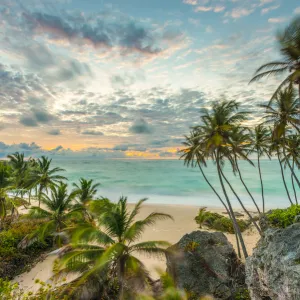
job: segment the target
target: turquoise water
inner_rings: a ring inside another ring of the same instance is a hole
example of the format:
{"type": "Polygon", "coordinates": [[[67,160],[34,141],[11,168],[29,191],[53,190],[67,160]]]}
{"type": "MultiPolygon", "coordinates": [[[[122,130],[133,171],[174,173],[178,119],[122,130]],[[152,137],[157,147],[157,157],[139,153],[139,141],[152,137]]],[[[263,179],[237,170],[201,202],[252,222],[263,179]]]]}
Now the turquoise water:
{"type": "MultiPolygon", "coordinates": [[[[99,196],[103,196],[108,197],[112,200],[117,200],[120,195],[128,196],[130,202],[134,202],[141,198],[149,198],[149,203],[216,206],[217,207],[221,206],[219,201],[210,188],[204,180],[199,170],[185,167],[182,161],[175,160],[105,160],[94,158],[65,158],[54,157],[53,164],[65,169],[64,175],[68,178],[70,183],[75,182],[81,177],[92,179],[102,184],[99,190],[99,196]]],[[[282,207],[288,206],[289,204],[281,177],[279,164],[274,160],[262,160],[261,164],[263,172],[263,177],[265,189],[265,196],[267,208],[282,207]]],[[[257,168],[241,160],[240,165],[244,180],[255,197],[260,205],[261,203],[261,197],[259,176],[257,168]]],[[[233,176],[229,168],[225,168],[225,172],[233,186],[244,202],[249,208],[253,207],[251,199],[246,193],[238,178],[233,176]]],[[[220,186],[215,167],[211,162],[205,170],[206,175],[217,190],[221,192],[220,186]]],[[[291,196],[293,196],[290,174],[286,173],[286,180],[290,190],[291,196]]],[[[240,207],[233,196],[229,191],[231,200],[236,208],[240,207]]],[[[300,198],[300,189],[297,190],[300,198]]]]}

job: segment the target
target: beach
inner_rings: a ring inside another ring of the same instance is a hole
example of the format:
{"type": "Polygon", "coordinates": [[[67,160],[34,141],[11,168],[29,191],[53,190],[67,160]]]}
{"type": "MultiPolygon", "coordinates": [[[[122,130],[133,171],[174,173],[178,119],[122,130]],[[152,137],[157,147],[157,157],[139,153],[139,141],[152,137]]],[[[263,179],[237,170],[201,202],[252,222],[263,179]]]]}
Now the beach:
{"type": "MultiPolygon", "coordinates": [[[[197,214],[200,207],[198,206],[180,205],[144,204],[142,207],[137,219],[144,218],[152,212],[160,212],[170,214],[175,220],[166,220],[155,223],[157,224],[146,229],[142,236],[141,241],[160,240],[168,241],[171,245],[177,243],[184,235],[192,232],[193,231],[200,230],[194,219],[197,214]]],[[[33,283],[37,279],[47,282],[52,275],[52,265],[57,255],[53,254],[52,255],[46,256],[44,260],[36,264],[31,270],[16,277],[14,281],[19,283],[20,287],[26,290],[31,289],[36,289],[37,285],[33,283]]],[[[138,256],[142,261],[150,272],[152,278],[156,279],[158,276],[156,269],[158,268],[162,270],[166,270],[166,262],[164,258],[152,258],[145,256],[138,256]]],[[[259,235],[253,227],[251,227],[243,233],[244,239],[250,256],[259,239],[259,235]]],[[[216,212],[222,214],[226,209],[219,207],[207,207],[207,211],[216,212]]],[[[235,236],[232,234],[225,234],[231,244],[236,248],[235,241],[235,236]]],[[[203,228],[202,230],[213,232],[214,231],[203,228]]],[[[133,203],[128,206],[133,208],[133,203]]],[[[243,212],[240,210],[234,210],[238,212],[243,212]]]]}

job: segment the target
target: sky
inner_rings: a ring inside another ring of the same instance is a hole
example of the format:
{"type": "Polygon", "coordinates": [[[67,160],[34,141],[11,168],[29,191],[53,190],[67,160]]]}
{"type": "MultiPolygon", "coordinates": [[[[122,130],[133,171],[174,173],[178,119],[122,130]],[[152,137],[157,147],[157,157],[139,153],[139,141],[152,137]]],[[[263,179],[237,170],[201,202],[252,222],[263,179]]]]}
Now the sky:
{"type": "Polygon", "coordinates": [[[31,156],[41,154],[74,156],[89,155],[107,158],[139,158],[152,159],[176,157],[184,135],[188,133],[190,127],[199,123],[200,111],[203,107],[209,108],[212,102],[224,98],[238,100],[243,108],[252,112],[249,123],[254,124],[260,120],[261,113],[257,105],[268,101],[280,78],[276,78],[249,85],[249,81],[257,68],[264,63],[281,58],[276,40],[276,33],[287,25],[300,11],[300,4],[297,0],[103,0],[0,0],[0,157],[17,150],[31,156]]]}

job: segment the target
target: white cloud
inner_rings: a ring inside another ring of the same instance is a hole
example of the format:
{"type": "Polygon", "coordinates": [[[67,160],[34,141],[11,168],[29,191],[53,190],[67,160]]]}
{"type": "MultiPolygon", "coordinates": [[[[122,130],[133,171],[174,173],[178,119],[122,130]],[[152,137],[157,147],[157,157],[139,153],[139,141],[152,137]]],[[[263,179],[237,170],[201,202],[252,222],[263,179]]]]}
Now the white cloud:
{"type": "Polygon", "coordinates": [[[281,6],[279,5],[275,5],[277,6],[272,6],[262,9],[261,12],[262,15],[269,13],[269,12],[277,9],[281,6]]]}
{"type": "Polygon", "coordinates": [[[295,15],[296,14],[300,14],[300,6],[298,7],[294,10],[295,15]]]}
{"type": "Polygon", "coordinates": [[[212,33],[213,31],[212,25],[211,27],[209,24],[206,28],[206,33],[212,33]]]}
{"type": "Polygon", "coordinates": [[[253,14],[254,9],[238,8],[234,8],[231,12],[227,12],[225,15],[225,17],[228,17],[229,16],[235,19],[236,19],[250,15],[252,12],[253,14]]]}
{"type": "Polygon", "coordinates": [[[195,12],[199,12],[200,11],[204,12],[213,11],[216,13],[219,13],[225,10],[225,6],[218,5],[216,6],[199,6],[195,8],[195,12]]]}
{"type": "Polygon", "coordinates": [[[260,6],[274,2],[276,0],[260,0],[260,6]]]}
{"type": "Polygon", "coordinates": [[[198,4],[197,0],[184,0],[183,2],[184,4],[193,5],[197,5],[198,4]]]}
{"type": "Polygon", "coordinates": [[[269,18],[268,21],[270,23],[282,23],[286,21],[286,18],[284,17],[279,17],[275,18],[269,18]]]}

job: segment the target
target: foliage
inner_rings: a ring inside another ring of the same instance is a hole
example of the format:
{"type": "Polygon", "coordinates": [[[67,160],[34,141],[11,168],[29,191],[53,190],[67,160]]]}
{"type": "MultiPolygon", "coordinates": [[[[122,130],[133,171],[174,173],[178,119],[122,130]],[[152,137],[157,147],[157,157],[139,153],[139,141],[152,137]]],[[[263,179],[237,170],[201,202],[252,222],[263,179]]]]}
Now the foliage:
{"type": "Polygon", "coordinates": [[[41,253],[50,248],[49,240],[45,240],[45,245],[37,241],[33,243],[26,249],[19,248],[18,246],[21,241],[25,236],[38,228],[43,222],[39,220],[30,220],[22,219],[17,222],[13,222],[8,229],[0,232],[0,277],[5,277],[12,278],[24,270],[24,269],[28,264],[32,264],[35,258],[39,257],[41,253]]]}
{"type": "Polygon", "coordinates": [[[293,224],[296,216],[300,214],[300,205],[293,205],[285,209],[277,209],[270,211],[272,212],[267,213],[267,219],[270,226],[280,228],[284,228],[293,224]]]}
{"type": "MultiPolygon", "coordinates": [[[[200,221],[202,226],[203,225],[204,225],[211,229],[213,229],[219,231],[230,233],[234,234],[234,229],[232,220],[229,218],[219,214],[207,211],[204,213],[205,215],[203,216],[203,211],[201,211],[201,218],[199,221],[199,215],[195,217],[195,220],[198,225],[200,221]]],[[[238,225],[241,231],[242,232],[246,230],[249,226],[250,222],[243,220],[237,220],[238,225]]]]}
{"type": "Polygon", "coordinates": [[[145,254],[153,256],[163,255],[169,243],[162,241],[151,241],[137,242],[145,229],[160,220],[171,219],[170,215],[154,212],[144,219],[136,221],[135,219],[146,199],[140,200],[133,208],[131,212],[128,209],[127,198],[121,197],[117,203],[107,205],[106,201],[103,202],[104,206],[99,215],[95,215],[97,222],[90,223],[84,222],[68,229],[72,237],[70,248],[57,262],[54,268],[58,276],[66,273],[75,272],[82,272],[82,277],[81,282],[95,278],[99,280],[107,275],[118,278],[120,289],[120,297],[122,300],[126,286],[132,286],[132,281],[136,285],[143,286],[148,278],[148,273],[144,265],[133,253],[145,254]]]}

